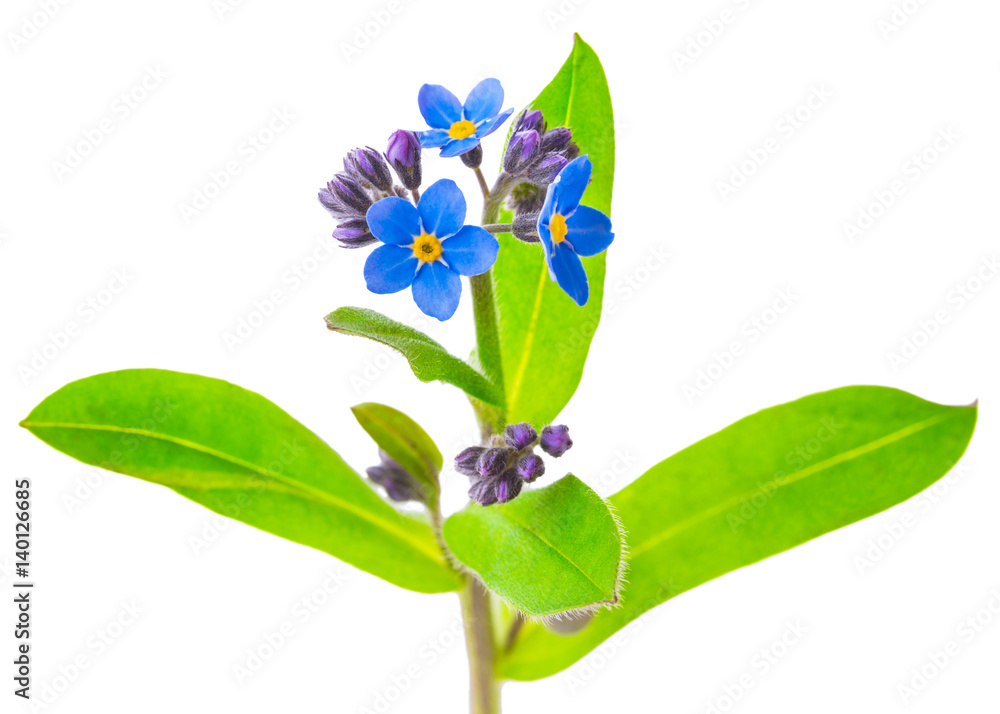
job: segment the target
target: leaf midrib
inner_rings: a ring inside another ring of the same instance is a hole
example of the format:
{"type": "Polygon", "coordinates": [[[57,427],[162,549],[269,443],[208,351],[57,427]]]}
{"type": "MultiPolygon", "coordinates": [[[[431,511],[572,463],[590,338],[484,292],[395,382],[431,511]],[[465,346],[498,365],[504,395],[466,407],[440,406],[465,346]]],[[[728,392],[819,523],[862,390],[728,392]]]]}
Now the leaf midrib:
{"type": "Polygon", "coordinates": [[[181,438],[142,429],[96,424],[92,425],[66,422],[33,422],[26,420],[19,425],[26,428],[78,429],[131,434],[160,440],[209,455],[265,476],[289,488],[353,514],[391,533],[424,553],[434,561],[444,565],[443,556],[410,537],[406,531],[400,529],[396,525],[333,495],[297,481],[286,478],[277,473],[212,448],[181,438]]]}
{"type": "MultiPolygon", "coordinates": [[[[857,458],[931,427],[955,415],[949,411],[921,421],[875,440],[836,455],[790,475],[786,481],[778,486],[774,491],[778,491],[799,481],[829,468],[857,458]]],[[[748,492],[740,494],[681,522],[638,545],[630,545],[630,559],[634,559],[646,551],[656,547],[681,532],[737,505],[745,498],[749,498],[759,489],[754,489],[748,492]]]]}

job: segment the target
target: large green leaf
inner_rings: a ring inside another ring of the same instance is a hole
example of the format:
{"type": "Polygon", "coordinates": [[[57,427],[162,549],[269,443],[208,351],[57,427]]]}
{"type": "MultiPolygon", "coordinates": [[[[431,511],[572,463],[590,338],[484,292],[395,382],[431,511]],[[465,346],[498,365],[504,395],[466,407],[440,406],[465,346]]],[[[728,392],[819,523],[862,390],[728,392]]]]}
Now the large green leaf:
{"type": "Polygon", "coordinates": [[[493,405],[501,405],[504,399],[496,386],[474,368],[447,352],[445,348],[423,333],[393,320],[373,310],[353,307],[342,307],[326,316],[327,327],[332,331],[361,336],[384,344],[400,352],[408,361],[415,376],[423,382],[438,380],[457,386],[471,396],[493,405]]]}
{"type": "Polygon", "coordinates": [[[439,493],[439,474],[443,464],[443,456],[431,438],[418,424],[405,414],[391,407],[376,403],[363,403],[351,408],[354,416],[379,447],[416,479],[423,491],[424,500],[433,506],[437,501],[439,493]]]}
{"type": "Polygon", "coordinates": [[[623,543],[619,528],[606,502],[574,476],[569,475],[544,488],[526,492],[509,503],[485,507],[474,504],[453,515],[445,522],[444,535],[450,549],[465,566],[477,573],[487,587],[519,610],[533,616],[543,616],[616,603],[621,580],[623,543]]]}
{"type": "Polygon", "coordinates": [[[915,495],[946,474],[962,455],[975,428],[976,406],[952,407],[935,404],[898,390],[879,387],[848,387],[818,394],[758,412],[666,459],[610,499],[629,535],[629,576],[620,608],[601,613],[579,634],[565,638],[534,624],[526,625],[512,653],[499,666],[503,677],[527,680],[544,677],[567,667],[620,628],[663,601],[714,578],[880,512],[915,495]]]}
{"type": "Polygon", "coordinates": [[[222,380],[168,371],[148,369],[104,373],[68,384],[42,401],[21,424],[50,446],[85,463],[162,485],[216,512],[287,539],[318,549],[400,586],[422,592],[455,591],[460,585],[459,574],[448,565],[428,526],[395,510],[384,501],[322,440],[274,404],[259,395],[222,380]]]}
{"type": "MultiPolygon", "coordinates": [[[[550,423],[570,400],[580,381],[589,348],[601,316],[605,270],[605,254],[583,259],[590,283],[590,299],[584,307],[577,306],[549,276],[540,245],[527,245],[506,234],[500,236],[500,253],[493,271],[500,326],[503,380],[506,396],[506,415],[509,422],[527,421],[539,426],[550,423]]],[[[614,165],[614,124],[610,94],[601,62],[593,49],[577,36],[571,54],[554,79],[530,105],[542,112],[549,126],[569,126],[582,153],[588,154],[594,166],[592,180],[581,203],[610,214],[614,165]]]]}

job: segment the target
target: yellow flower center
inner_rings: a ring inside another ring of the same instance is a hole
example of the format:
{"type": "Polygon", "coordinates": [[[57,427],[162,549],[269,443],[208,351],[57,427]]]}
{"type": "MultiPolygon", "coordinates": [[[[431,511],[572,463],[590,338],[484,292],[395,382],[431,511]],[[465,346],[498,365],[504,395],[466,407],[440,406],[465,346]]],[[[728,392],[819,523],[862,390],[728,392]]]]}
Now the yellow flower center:
{"type": "Polygon", "coordinates": [[[468,120],[461,120],[452,124],[448,132],[449,136],[453,139],[464,139],[474,135],[477,126],[472,122],[468,120]]]}
{"type": "Polygon", "coordinates": [[[421,261],[430,263],[435,261],[441,256],[442,252],[441,242],[434,236],[429,234],[423,233],[415,239],[412,247],[415,257],[421,261]]]}
{"type": "Polygon", "coordinates": [[[557,244],[560,243],[566,239],[567,229],[566,220],[564,216],[558,213],[554,213],[550,219],[550,224],[549,226],[552,238],[553,244],[557,244]]]}

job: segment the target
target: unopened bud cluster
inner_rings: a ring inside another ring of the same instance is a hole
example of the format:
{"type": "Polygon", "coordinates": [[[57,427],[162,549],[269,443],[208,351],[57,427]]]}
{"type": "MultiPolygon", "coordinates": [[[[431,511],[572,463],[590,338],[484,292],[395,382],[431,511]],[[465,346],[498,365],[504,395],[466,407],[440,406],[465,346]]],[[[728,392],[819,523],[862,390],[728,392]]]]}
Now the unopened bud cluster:
{"type": "Polygon", "coordinates": [[[466,448],[455,457],[456,470],[471,479],[469,497],[484,506],[507,502],[519,495],[524,484],[533,482],[545,473],[545,462],[533,451],[536,445],[551,456],[558,457],[564,454],[572,445],[567,426],[546,426],[540,436],[529,423],[508,424],[502,437],[491,447],[478,446],[466,448]]]}

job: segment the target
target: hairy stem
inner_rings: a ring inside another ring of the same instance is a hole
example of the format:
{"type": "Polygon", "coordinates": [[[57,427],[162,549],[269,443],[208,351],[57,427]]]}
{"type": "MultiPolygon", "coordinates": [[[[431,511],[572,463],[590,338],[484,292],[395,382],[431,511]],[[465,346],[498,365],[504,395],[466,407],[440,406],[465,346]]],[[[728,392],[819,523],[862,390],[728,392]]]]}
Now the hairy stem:
{"type": "Polygon", "coordinates": [[[482,585],[472,576],[466,576],[466,583],[459,595],[461,600],[465,633],[470,669],[470,714],[500,714],[500,684],[495,675],[495,649],[492,617],[489,604],[489,595],[482,585]]]}
{"type": "Polygon", "coordinates": [[[490,196],[490,191],[488,185],[484,176],[480,168],[476,167],[474,171],[478,180],[479,184],[485,200],[489,200],[490,196]]]}
{"type": "Polygon", "coordinates": [[[513,224],[509,223],[505,224],[500,224],[494,223],[492,224],[487,224],[483,225],[483,228],[492,234],[510,232],[512,232],[513,224]]]}

